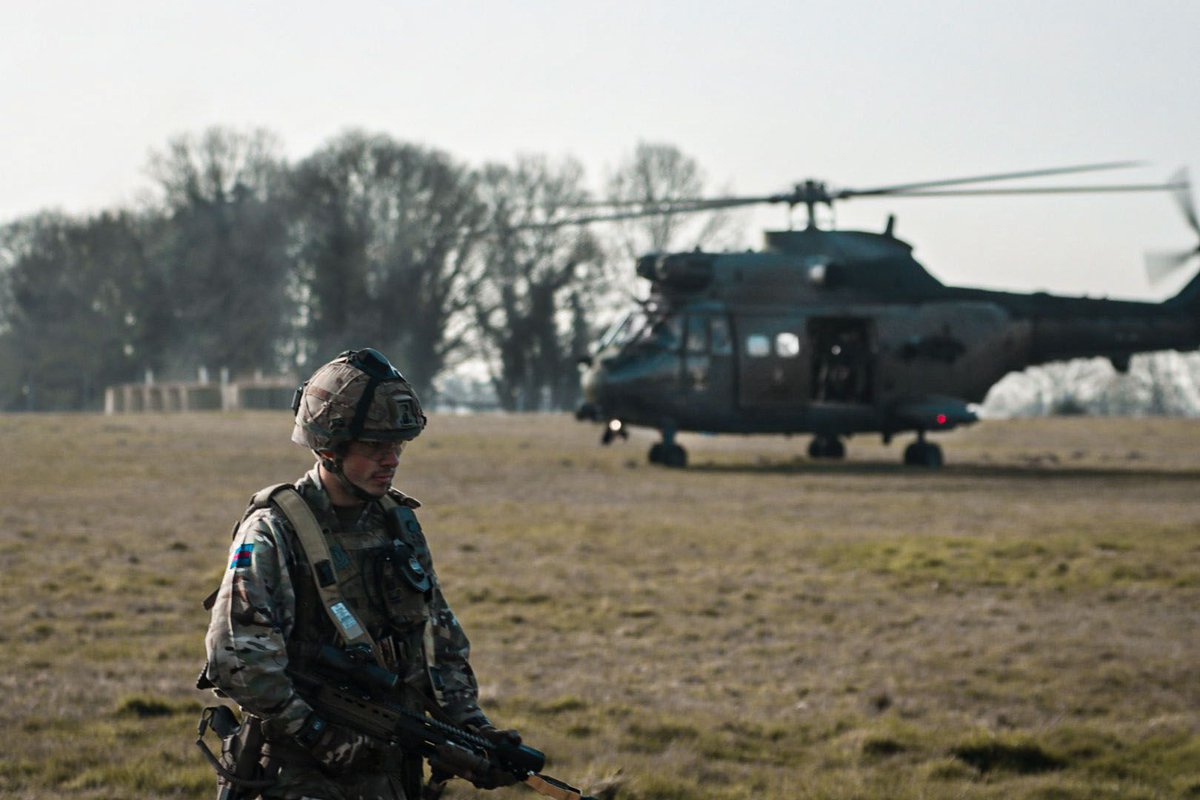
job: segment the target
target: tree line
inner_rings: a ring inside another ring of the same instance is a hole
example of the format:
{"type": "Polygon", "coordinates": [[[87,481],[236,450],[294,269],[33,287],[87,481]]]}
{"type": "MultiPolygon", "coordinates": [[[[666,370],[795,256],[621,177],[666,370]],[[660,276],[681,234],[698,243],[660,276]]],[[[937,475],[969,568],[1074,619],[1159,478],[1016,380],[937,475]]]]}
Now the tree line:
{"type": "MultiPolygon", "coordinates": [[[[532,223],[564,217],[593,200],[578,160],[523,155],[511,163],[470,167],[444,151],[360,131],[346,132],[295,163],[283,157],[280,141],[271,132],[218,128],[175,138],[148,160],[154,195],[136,208],[117,208],[83,216],[47,211],[0,225],[0,410],[98,409],[107,385],[142,380],[148,370],[160,379],[193,379],[200,367],[240,376],[256,373],[305,373],[343,349],[372,345],[386,353],[431,400],[439,378],[467,361],[483,365],[500,406],[512,410],[571,407],[578,391],[575,360],[633,288],[631,253],[699,246],[722,234],[722,219],[714,216],[690,225],[677,217],[621,224],[602,236],[583,226],[531,227],[532,223]]],[[[641,143],[608,177],[600,199],[644,201],[704,193],[704,175],[696,162],[673,146],[641,143]]]]}

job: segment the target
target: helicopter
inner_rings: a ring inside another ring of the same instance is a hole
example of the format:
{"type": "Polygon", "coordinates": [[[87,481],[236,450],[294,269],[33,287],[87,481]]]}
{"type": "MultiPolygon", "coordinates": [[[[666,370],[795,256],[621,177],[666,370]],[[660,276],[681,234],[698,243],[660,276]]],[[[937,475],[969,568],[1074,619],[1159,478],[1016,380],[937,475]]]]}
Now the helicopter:
{"type": "MultiPolygon", "coordinates": [[[[694,251],[644,255],[636,261],[636,274],[650,282],[649,296],[607,331],[580,361],[582,400],[575,417],[603,424],[602,444],[628,437],[628,426],[653,427],[662,437],[647,453],[650,463],[679,468],[687,465],[687,452],[675,439],[679,432],[812,435],[807,452],[812,459],[844,459],[844,440],[857,434],[880,434],[886,445],[899,433],[916,433],[902,456],[906,466],[942,467],[943,450],[927,436],[974,423],[987,391],[1006,374],[1049,361],[1102,356],[1124,373],[1135,353],[1200,348],[1200,274],[1162,303],[1001,291],[944,285],[913,257],[911,245],[895,236],[892,215],[881,233],[818,227],[816,209],[854,198],[1152,191],[1173,191],[1191,229],[1200,237],[1200,227],[1185,168],[1162,184],[1014,187],[977,186],[992,182],[1133,166],[1132,161],[1024,171],[860,189],[832,189],[823,182],[808,179],[787,192],[763,196],[673,199],[620,205],[570,221],[580,223],[705,211],[767,203],[806,207],[807,223],[802,229],[766,231],[763,250],[737,253],[694,251]]],[[[1200,248],[1148,258],[1147,267],[1158,277],[1200,255],[1200,248]]]]}

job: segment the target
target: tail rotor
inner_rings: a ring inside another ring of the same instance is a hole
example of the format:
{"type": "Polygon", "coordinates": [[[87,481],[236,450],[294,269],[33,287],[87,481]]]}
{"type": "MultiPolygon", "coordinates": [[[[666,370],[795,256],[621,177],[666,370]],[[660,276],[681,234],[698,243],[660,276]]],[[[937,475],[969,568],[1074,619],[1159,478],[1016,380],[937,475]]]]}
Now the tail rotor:
{"type": "MultiPolygon", "coordinates": [[[[1200,254],[1200,243],[1195,248],[1179,251],[1159,251],[1147,253],[1145,259],[1147,274],[1151,283],[1157,283],[1175,272],[1200,254]]],[[[1174,174],[1169,182],[1177,202],[1189,226],[1200,240],[1200,218],[1190,190],[1190,183],[1187,168],[1184,167],[1174,174]]]]}

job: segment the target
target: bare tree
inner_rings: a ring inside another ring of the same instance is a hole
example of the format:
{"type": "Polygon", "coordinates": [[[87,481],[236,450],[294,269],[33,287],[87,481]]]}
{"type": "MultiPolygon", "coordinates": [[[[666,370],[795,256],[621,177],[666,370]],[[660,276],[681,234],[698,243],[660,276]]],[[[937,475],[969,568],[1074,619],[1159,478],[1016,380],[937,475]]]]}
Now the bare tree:
{"type": "Polygon", "coordinates": [[[471,172],[442,152],[395,141],[387,136],[350,132],[298,164],[293,182],[296,205],[291,244],[299,264],[292,294],[300,301],[305,343],[301,357],[326,358],[343,349],[371,345],[384,348],[420,388],[431,393],[433,379],[465,346],[466,325],[459,318],[466,312],[477,281],[471,256],[483,215],[471,172]]]}
{"type": "Polygon", "coordinates": [[[276,135],[264,129],[241,132],[226,128],[212,127],[198,135],[186,134],[172,138],[164,151],[152,152],[148,169],[161,191],[163,204],[171,210],[185,209],[196,204],[214,204],[231,203],[248,195],[266,201],[278,187],[278,181],[285,166],[280,155],[281,143],[276,135]]]}
{"type": "Polygon", "coordinates": [[[280,345],[286,336],[291,311],[284,291],[290,267],[287,252],[286,166],[276,137],[262,129],[245,133],[215,127],[200,134],[175,137],[163,152],[152,154],[149,169],[161,192],[161,209],[167,220],[152,243],[152,251],[168,294],[172,320],[166,345],[181,368],[191,369],[198,365],[224,366],[241,371],[278,365],[280,345]]]}
{"type": "Polygon", "coordinates": [[[25,410],[95,408],[106,384],[133,379],[146,348],[148,271],[142,245],[142,221],[125,212],[104,213],[91,218],[79,219],[46,212],[0,227],[0,319],[5,320],[0,332],[4,394],[0,398],[0,407],[25,410]]]}
{"type": "Polygon", "coordinates": [[[604,280],[604,259],[595,238],[581,227],[526,227],[586,200],[581,164],[571,159],[554,165],[543,157],[521,157],[514,166],[491,165],[482,170],[480,192],[490,211],[487,241],[481,253],[485,266],[484,280],[475,299],[474,316],[500,404],[510,411],[568,407],[576,399],[578,378],[573,349],[583,336],[588,307],[599,297],[604,280]]]}
{"type": "MultiPolygon", "coordinates": [[[[635,203],[650,208],[665,201],[703,198],[710,189],[704,172],[696,160],[670,144],[640,142],[608,179],[606,199],[624,207],[635,203]]],[[[688,250],[700,247],[723,247],[740,240],[733,215],[725,210],[700,213],[667,213],[617,222],[614,239],[619,253],[629,261],[647,253],[688,250]]]]}

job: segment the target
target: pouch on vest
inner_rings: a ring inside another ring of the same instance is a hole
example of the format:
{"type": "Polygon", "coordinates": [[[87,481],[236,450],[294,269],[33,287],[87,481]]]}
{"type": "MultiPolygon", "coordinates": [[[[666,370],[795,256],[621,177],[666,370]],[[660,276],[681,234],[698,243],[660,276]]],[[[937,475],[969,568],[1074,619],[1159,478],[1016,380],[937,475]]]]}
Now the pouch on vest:
{"type": "Polygon", "coordinates": [[[394,567],[393,572],[398,573],[413,590],[426,595],[433,585],[429,574],[420,563],[412,542],[421,532],[421,528],[412,509],[402,505],[396,505],[385,512],[385,525],[393,541],[393,550],[384,556],[394,567]]]}
{"type": "Polygon", "coordinates": [[[203,709],[198,727],[196,744],[217,773],[218,797],[258,797],[259,791],[274,786],[278,768],[269,758],[264,761],[264,739],[261,719],[248,714],[240,724],[231,709],[226,706],[216,706],[203,709]],[[208,729],[213,730],[221,740],[221,756],[216,756],[203,739],[208,729]]]}

